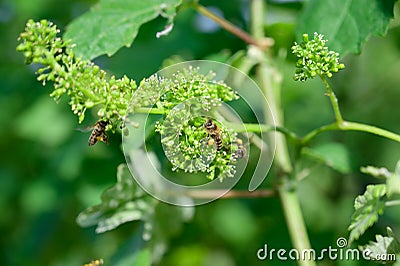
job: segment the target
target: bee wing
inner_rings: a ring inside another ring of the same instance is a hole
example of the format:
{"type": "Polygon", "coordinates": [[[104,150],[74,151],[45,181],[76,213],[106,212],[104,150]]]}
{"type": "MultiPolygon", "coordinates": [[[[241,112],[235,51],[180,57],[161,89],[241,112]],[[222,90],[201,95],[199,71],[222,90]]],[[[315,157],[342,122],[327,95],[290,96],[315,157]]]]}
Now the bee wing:
{"type": "Polygon", "coordinates": [[[94,126],[80,126],[75,129],[76,130],[77,130],[81,132],[88,132],[93,130],[94,126]]]}

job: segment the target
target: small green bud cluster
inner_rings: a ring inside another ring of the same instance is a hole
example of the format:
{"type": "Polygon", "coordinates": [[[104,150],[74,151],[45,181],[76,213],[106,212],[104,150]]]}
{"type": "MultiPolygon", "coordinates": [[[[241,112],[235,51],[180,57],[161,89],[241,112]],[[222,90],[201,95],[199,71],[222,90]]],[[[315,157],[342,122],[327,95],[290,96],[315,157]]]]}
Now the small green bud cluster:
{"type": "Polygon", "coordinates": [[[164,102],[164,107],[168,109],[175,106],[180,103],[193,98],[201,97],[205,99],[215,99],[224,102],[239,99],[236,93],[222,81],[217,82],[211,80],[215,77],[215,73],[210,71],[206,75],[199,73],[199,67],[195,68],[190,66],[190,67],[184,69],[173,74],[173,84],[171,84],[170,89],[163,95],[162,102],[164,102]]]}
{"type": "Polygon", "coordinates": [[[214,106],[215,101],[225,102],[234,100],[239,98],[237,94],[228,86],[222,81],[217,82],[212,80],[216,74],[211,71],[205,75],[200,73],[200,69],[190,66],[180,71],[176,71],[172,76],[172,78],[161,77],[156,74],[142,80],[140,84],[140,89],[137,91],[133,100],[133,106],[147,106],[155,104],[157,108],[163,108],[166,113],[179,104],[192,99],[199,98],[203,99],[204,104],[203,108],[208,109],[214,106]]]}
{"type": "Polygon", "coordinates": [[[297,81],[305,81],[309,78],[313,78],[318,75],[322,77],[325,76],[329,78],[332,77],[332,73],[335,73],[344,68],[344,64],[339,63],[339,54],[333,51],[329,51],[328,47],[325,46],[327,41],[322,34],[314,33],[314,38],[310,42],[308,34],[303,34],[303,42],[299,44],[295,43],[292,47],[292,51],[298,58],[296,65],[296,72],[294,78],[297,81]]]}
{"type": "Polygon", "coordinates": [[[97,114],[99,119],[111,121],[111,125],[107,129],[115,128],[115,123],[127,114],[127,109],[132,98],[133,93],[136,88],[136,82],[125,76],[121,79],[117,79],[113,76],[108,78],[105,72],[91,62],[75,57],[70,45],[70,41],[63,41],[58,35],[60,31],[57,27],[47,20],[43,20],[36,22],[29,20],[26,25],[25,32],[21,33],[19,39],[22,43],[17,46],[17,51],[23,52],[27,64],[34,63],[42,65],[37,72],[38,76],[38,80],[44,84],[48,81],[54,82],[54,91],[49,95],[57,101],[66,93],[70,98],[69,103],[73,111],[79,118],[79,124],[85,119],[85,110],[92,108],[97,108],[97,114]]]}

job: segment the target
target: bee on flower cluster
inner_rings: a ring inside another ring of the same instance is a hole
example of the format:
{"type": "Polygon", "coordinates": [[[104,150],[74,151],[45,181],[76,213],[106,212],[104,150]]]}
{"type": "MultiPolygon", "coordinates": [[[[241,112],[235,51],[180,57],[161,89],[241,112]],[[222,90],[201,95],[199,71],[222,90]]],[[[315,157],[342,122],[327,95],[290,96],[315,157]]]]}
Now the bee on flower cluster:
{"type": "Polygon", "coordinates": [[[93,127],[93,129],[90,136],[88,141],[88,145],[91,146],[95,145],[98,141],[103,142],[108,144],[108,136],[106,132],[105,131],[107,126],[110,122],[107,120],[100,120],[96,122],[96,123],[93,127]]]}
{"type": "MultiPolygon", "coordinates": [[[[221,134],[221,130],[216,123],[211,120],[212,119],[207,119],[203,126],[204,128],[207,132],[210,138],[209,142],[208,140],[208,145],[212,145],[216,144],[216,148],[218,152],[219,151],[223,148],[223,142],[221,134]]],[[[233,144],[237,145],[237,149],[232,156],[236,159],[241,159],[246,156],[247,152],[246,148],[244,146],[242,139],[238,138],[236,138],[233,144]]]]}
{"type": "Polygon", "coordinates": [[[221,131],[217,124],[215,123],[210,119],[208,119],[203,125],[205,129],[208,133],[211,138],[208,144],[211,146],[212,144],[213,146],[215,142],[218,151],[221,150],[222,146],[223,146],[221,134],[221,131]]]}

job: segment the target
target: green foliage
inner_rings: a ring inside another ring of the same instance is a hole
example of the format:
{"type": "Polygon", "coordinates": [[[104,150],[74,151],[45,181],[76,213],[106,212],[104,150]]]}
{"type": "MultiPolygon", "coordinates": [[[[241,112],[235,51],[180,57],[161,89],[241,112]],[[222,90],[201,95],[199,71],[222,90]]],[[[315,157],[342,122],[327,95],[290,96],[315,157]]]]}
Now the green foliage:
{"type": "Polygon", "coordinates": [[[383,198],[386,194],[386,185],[368,185],[366,190],[364,194],[357,197],[354,204],[355,211],[352,217],[352,221],[349,227],[350,233],[349,241],[350,243],[359,238],[364,232],[378,220],[378,216],[383,213],[385,207],[383,198]]]}
{"type": "Polygon", "coordinates": [[[398,189],[399,180],[400,173],[399,169],[400,165],[400,161],[398,161],[396,165],[395,170],[394,172],[391,172],[387,169],[382,167],[380,168],[370,166],[364,167],[361,168],[361,171],[374,177],[385,180],[388,193],[387,193],[389,198],[394,198],[397,196],[395,195],[400,195],[400,191],[398,189]]]}
{"type": "Polygon", "coordinates": [[[43,145],[55,147],[64,143],[72,133],[70,129],[74,127],[75,125],[63,111],[63,107],[59,105],[55,105],[53,101],[44,95],[31,106],[24,111],[17,120],[15,125],[19,135],[27,139],[33,140],[42,143],[43,145]],[[36,118],[40,117],[42,123],[37,123],[36,118]],[[43,134],[44,129],[50,135],[43,134]]]}
{"type": "Polygon", "coordinates": [[[350,156],[349,152],[345,146],[341,144],[337,143],[329,143],[311,148],[306,148],[302,149],[303,154],[315,159],[315,160],[319,161],[341,173],[345,174],[351,172],[350,156]]]}
{"type": "Polygon", "coordinates": [[[303,33],[311,34],[317,32],[324,34],[330,41],[330,49],[334,50],[340,53],[342,57],[348,53],[360,53],[362,45],[366,42],[371,35],[384,35],[388,28],[390,20],[393,18],[393,10],[396,0],[368,0],[367,2],[363,0],[327,0],[323,1],[315,0],[311,0],[306,3],[303,11],[299,18],[299,22],[296,29],[296,34],[299,41],[303,33]]]}
{"type": "Polygon", "coordinates": [[[102,200],[101,204],[93,206],[84,211],[78,216],[77,221],[80,226],[85,227],[97,225],[96,232],[101,233],[111,230],[124,223],[138,220],[147,221],[152,213],[157,202],[140,188],[131,175],[127,166],[123,164],[118,167],[117,178],[117,183],[112,187],[103,192],[101,199],[102,200]]]}
{"type": "Polygon", "coordinates": [[[376,242],[371,241],[366,245],[362,246],[361,249],[367,257],[374,261],[388,265],[392,265],[398,260],[400,253],[400,243],[391,230],[388,226],[387,231],[389,236],[376,235],[376,242]]]}
{"type": "Polygon", "coordinates": [[[385,209],[390,206],[398,206],[400,203],[396,200],[400,194],[399,187],[399,170],[400,160],[396,166],[395,172],[393,173],[384,168],[379,168],[370,166],[361,168],[362,172],[377,178],[386,180],[386,184],[368,185],[364,194],[357,197],[354,204],[355,209],[349,229],[351,231],[349,241],[350,243],[357,239],[371,226],[378,220],[378,216],[382,214],[385,209]]]}
{"type": "Polygon", "coordinates": [[[123,46],[129,47],[136,37],[139,29],[145,23],[154,19],[160,15],[164,17],[168,20],[166,28],[173,26],[173,20],[175,16],[175,8],[181,4],[182,0],[159,0],[143,1],[117,0],[100,0],[92,9],[75,20],[70,24],[65,35],[65,40],[72,39],[76,46],[74,50],[78,56],[89,60],[103,54],[111,56],[123,46]]]}
{"type": "Polygon", "coordinates": [[[394,172],[389,177],[388,175],[386,183],[387,185],[387,192],[389,199],[391,196],[400,195],[400,161],[398,161],[394,172]]]}
{"type": "MultiPolygon", "coordinates": [[[[152,197],[140,188],[131,175],[126,164],[121,164],[118,167],[116,184],[102,193],[101,198],[101,203],[91,207],[80,213],[77,219],[77,223],[83,227],[87,227],[97,225],[96,232],[101,233],[112,230],[125,223],[133,221],[140,221],[144,223],[143,239],[149,242],[149,246],[153,254],[159,254],[156,256],[152,256],[151,260],[158,260],[162,255],[169,239],[180,231],[183,222],[191,219],[193,215],[193,211],[191,207],[181,208],[162,203],[152,197]]],[[[149,260],[148,253],[143,249],[144,253],[140,252],[135,259],[138,263],[144,263],[149,260]]]]}
{"type": "Polygon", "coordinates": [[[298,58],[296,65],[296,73],[294,77],[295,80],[305,81],[309,78],[313,78],[317,76],[331,78],[333,74],[344,68],[344,64],[339,64],[339,53],[330,50],[325,46],[327,41],[325,40],[323,35],[314,33],[314,38],[310,41],[307,33],[303,35],[303,42],[299,44],[295,43],[296,44],[292,47],[292,51],[298,58]]]}
{"type": "Polygon", "coordinates": [[[370,175],[376,178],[387,178],[391,176],[391,172],[387,169],[383,167],[379,168],[372,166],[367,166],[365,167],[361,167],[360,171],[363,173],[370,175]]]}

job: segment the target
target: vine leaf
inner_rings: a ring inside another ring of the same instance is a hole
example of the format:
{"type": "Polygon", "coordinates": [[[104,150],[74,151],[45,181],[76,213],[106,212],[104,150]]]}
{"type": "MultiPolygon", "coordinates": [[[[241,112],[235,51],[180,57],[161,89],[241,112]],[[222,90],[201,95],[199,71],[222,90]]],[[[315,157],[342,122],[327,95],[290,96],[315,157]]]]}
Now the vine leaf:
{"type": "Polygon", "coordinates": [[[340,53],[342,57],[348,52],[355,53],[360,53],[362,44],[366,42],[371,35],[377,35],[381,36],[385,34],[389,24],[390,20],[394,15],[393,11],[396,0],[388,0],[384,1],[380,0],[327,0],[323,1],[315,0],[310,0],[305,6],[299,18],[299,22],[296,29],[297,40],[300,41],[302,34],[307,33],[311,36],[315,32],[325,35],[329,41],[328,45],[330,49],[340,53]]]}
{"type": "Polygon", "coordinates": [[[357,197],[354,204],[355,211],[352,216],[350,225],[348,229],[352,232],[350,232],[349,243],[351,243],[355,240],[359,238],[364,232],[378,220],[378,216],[383,213],[385,205],[383,198],[386,194],[386,185],[382,184],[377,185],[368,185],[366,190],[364,194],[357,197]]]}
{"type": "Polygon", "coordinates": [[[390,265],[392,265],[396,260],[396,254],[398,255],[400,252],[400,244],[398,240],[394,235],[391,229],[388,226],[387,230],[388,232],[388,236],[376,235],[376,242],[370,241],[369,244],[359,247],[364,253],[367,256],[372,260],[390,265]]]}
{"type": "Polygon", "coordinates": [[[304,148],[302,152],[303,154],[308,156],[315,160],[320,161],[326,165],[339,172],[345,174],[351,172],[351,157],[349,152],[345,146],[339,143],[328,143],[330,144],[325,144],[311,148],[304,148]]]}
{"type": "Polygon", "coordinates": [[[72,39],[72,43],[76,44],[74,51],[78,57],[89,60],[103,54],[112,55],[122,47],[125,46],[129,47],[135,38],[141,25],[149,21],[154,19],[160,15],[168,19],[167,25],[171,25],[176,14],[175,9],[180,5],[182,0],[160,0],[142,1],[120,0],[100,0],[91,10],[74,20],[69,26],[65,34],[65,39],[72,39]]]}
{"type": "Polygon", "coordinates": [[[394,194],[400,195],[400,161],[398,161],[395,170],[395,172],[387,178],[386,185],[387,183],[387,191],[388,197],[390,197],[394,194]]]}
{"type": "Polygon", "coordinates": [[[77,222],[80,226],[85,227],[97,225],[96,232],[101,233],[111,230],[126,222],[138,220],[146,221],[152,214],[154,207],[156,204],[155,200],[146,194],[136,183],[132,177],[126,164],[122,164],[118,167],[117,176],[117,183],[112,187],[103,192],[101,196],[101,204],[93,206],[80,213],[77,218],[77,222]]]}
{"type": "Polygon", "coordinates": [[[360,171],[365,174],[367,174],[373,177],[381,179],[385,179],[389,178],[392,174],[388,169],[383,167],[379,168],[374,166],[364,166],[366,167],[361,167],[360,171]]]}

